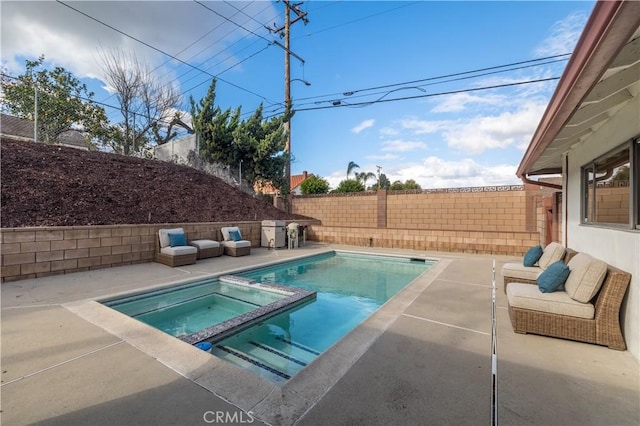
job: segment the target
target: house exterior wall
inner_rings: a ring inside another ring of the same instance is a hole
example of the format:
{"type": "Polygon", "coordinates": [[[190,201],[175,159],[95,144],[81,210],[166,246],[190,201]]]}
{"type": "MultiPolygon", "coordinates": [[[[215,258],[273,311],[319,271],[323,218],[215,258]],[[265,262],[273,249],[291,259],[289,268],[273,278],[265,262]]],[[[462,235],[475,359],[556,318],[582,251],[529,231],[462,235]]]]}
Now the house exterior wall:
{"type": "Polygon", "coordinates": [[[195,135],[190,135],[183,138],[175,140],[172,140],[164,144],[153,147],[154,153],[154,157],[159,160],[166,161],[172,161],[177,160],[182,162],[186,162],[190,151],[197,152],[197,141],[195,135]]]}
{"type": "Polygon", "coordinates": [[[581,224],[581,167],[632,138],[640,134],[640,102],[630,102],[588,139],[573,147],[567,154],[567,165],[564,170],[565,180],[563,196],[566,201],[563,207],[563,213],[567,219],[566,226],[563,233],[563,241],[574,250],[587,253],[631,274],[632,278],[626,299],[623,305],[621,315],[624,336],[629,350],[637,360],[640,354],[640,230],[619,229],[601,226],[581,224]]]}

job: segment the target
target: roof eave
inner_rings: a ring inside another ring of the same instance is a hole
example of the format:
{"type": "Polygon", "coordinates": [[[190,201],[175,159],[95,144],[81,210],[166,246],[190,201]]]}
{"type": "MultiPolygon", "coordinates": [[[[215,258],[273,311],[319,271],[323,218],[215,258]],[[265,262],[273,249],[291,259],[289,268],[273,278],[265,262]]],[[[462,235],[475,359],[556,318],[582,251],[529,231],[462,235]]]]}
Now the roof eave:
{"type": "Polygon", "coordinates": [[[598,1],[577,43],[573,53],[518,168],[516,173],[521,179],[528,174],[540,174],[540,171],[533,170],[535,163],[552,142],[602,76],[624,46],[638,28],[638,16],[640,16],[640,1],[598,1]]]}

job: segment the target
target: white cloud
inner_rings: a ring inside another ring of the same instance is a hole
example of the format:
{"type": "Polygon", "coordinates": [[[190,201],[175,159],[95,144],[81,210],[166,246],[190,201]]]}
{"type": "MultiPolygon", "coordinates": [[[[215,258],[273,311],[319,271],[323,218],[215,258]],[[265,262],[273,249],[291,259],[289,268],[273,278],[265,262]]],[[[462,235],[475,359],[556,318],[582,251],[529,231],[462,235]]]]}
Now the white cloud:
{"type": "Polygon", "coordinates": [[[574,12],[561,21],[557,21],[552,27],[550,36],[545,39],[535,51],[535,56],[548,56],[568,53],[572,52],[579,37],[584,28],[587,17],[584,12],[574,12]]]}
{"type": "Polygon", "coordinates": [[[369,155],[365,156],[366,160],[379,161],[394,160],[399,158],[399,156],[394,154],[388,153],[389,154],[379,155],[369,155]]]}
{"type": "Polygon", "coordinates": [[[386,174],[391,182],[398,180],[403,182],[409,179],[415,180],[423,189],[436,188],[451,188],[471,186],[516,185],[522,182],[514,175],[518,166],[505,164],[490,166],[480,164],[471,159],[465,159],[457,161],[448,161],[434,156],[426,158],[421,164],[413,164],[388,170],[386,174]]]}
{"type": "Polygon", "coordinates": [[[527,102],[515,111],[507,111],[495,116],[476,117],[469,120],[460,121],[453,125],[443,132],[443,137],[450,148],[473,154],[479,154],[489,149],[506,148],[513,145],[518,146],[530,140],[546,107],[546,102],[527,102]]]}
{"type": "Polygon", "coordinates": [[[449,123],[448,121],[436,121],[428,120],[408,119],[404,119],[399,121],[402,128],[410,130],[413,130],[415,134],[435,133],[444,129],[448,127],[449,123]]]}
{"type": "MultiPolygon", "coordinates": [[[[100,78],[102,74],[98,52],[117,48],[127,52],[135,52],[135,56],[156,67],[170,59],[166,66],[177,66],[176,61],[57,2],[55,1],[2,2],[2,55],[12,73],[24,71],[24,64],[19,57],[34,59],[44,54],[47,61],[62,66],[80,78],[100,78]],[[11,36],[19,33],[20,37],[11,36]]],[[[178,58],[196,64],[208,58],[213,60],[204,63],[211,73],[216,73],[239,61],[225,49],[230,45],[246,37],[255,37],[193,2],[106,2],[83,1],[68,3],[73,7],[84,13],[178,58]],[[185,49],[185,41],[197,41],[190,44],[185,49]],[[162,31],[158,31],[158,22],[162,22],[162,31]],[[222,40],[219,34],[227,34],[222,40]]],[[[259,23],[278,15],[273,5],[266,7],[261,1],[243,7],[243,14],[231,6],[222,2],[207,2],[207,6],[234,20],[249,30],[263,29],[259,23]],[[251,20],[247,15],[256,18],[251,20]]],[[[162,70],[155,71],[157,75],[164,74],[162,70]]]]}
{"type": "Polygon", "coordinates": [[[492,94],[486,95],[480,95],[469,93],[458,93],[442,97],[441,100],[431,111],[440,113],[447,112],[457,112],[465,110],[468,105],[489,105],[491,106],[503,104],[505,101],[504,96],[492,94]]]}
{"type": "Polygon", "coordinates": [[[373,126],[376,120],[370,119],[363,121],[359,124],[351,129],[352,134],[353,133],[358,134],[364,130],[373,126]]]}
{"type": "Polygon", "coordinates": [[[380,149],[383,151],[404,152],[427,148],[424,142],[414,141],[397,140],[385,141],[381,144],[384,146],[380,149]]]}

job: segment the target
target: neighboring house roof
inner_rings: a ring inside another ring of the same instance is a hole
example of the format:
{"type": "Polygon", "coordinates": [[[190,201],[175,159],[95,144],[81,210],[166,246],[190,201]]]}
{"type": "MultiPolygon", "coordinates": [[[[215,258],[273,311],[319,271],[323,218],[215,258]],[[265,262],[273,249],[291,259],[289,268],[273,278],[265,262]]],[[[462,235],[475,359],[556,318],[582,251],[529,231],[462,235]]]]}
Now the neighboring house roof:
{"type": "Polygon", "coordinates": [[[23,119],[5,114],[0,114],[0,135],[13,137],[19,139],[24,139],[33,140],[33,121],[23,119]]]}
{"type": "MultiPolygon", "coordinates": [[[[32,141],[34,136],[33,121],[5,114],[0,114],[0,135],[22,140],[32,141]]],[[[59,137],[57,143],[67,146],[85,149],[89,148],[84,136],[78,130],[69,130],[62,133],[59,137]]]]}
{"type": "MultiPolygon", "coordinates": [[[[265,194],[275,194],[279,191],[273,186],[271,182],[256,182],[254,185],[254,191],[265,194]]],[[[304,171],[302,174],[290,176],[290,191],[292,192],[308,178],[314,175],[304,171]]]]}
{"type": "Polygon", "coordinates": [[[573,145],[586,139],[617,112],[626,103],[639,101],[638,85],[640,78],[640,2],[632,0],[622,1],[601,1],[597,2],[564,72],[518,168],[517,175],[521,178],[531,175],[560,173],[562,169],[562,155],[573,145]]]}

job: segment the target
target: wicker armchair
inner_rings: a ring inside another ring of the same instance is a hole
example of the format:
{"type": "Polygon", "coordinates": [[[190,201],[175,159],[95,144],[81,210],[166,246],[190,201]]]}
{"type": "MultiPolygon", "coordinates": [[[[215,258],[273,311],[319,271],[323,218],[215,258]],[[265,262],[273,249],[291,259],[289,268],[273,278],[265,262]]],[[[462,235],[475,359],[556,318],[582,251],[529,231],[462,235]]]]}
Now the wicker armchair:
{"type": "MultiPolygon", "coordinates": [[[[536,279],[526,279],[528,278],[509,276],[508,273],[503,276],[503,288],[505,295],[506,293],[507,284],[511,282],[515,282],[531,284],[537,284],[536,279]]],[[[562,260],[566,264],[570,263],[568,262],[578,253],[574,250],[566,247],[564,256],[562,260]]],[[[540,272],[544,271],[540,268],[534,267],[530,269],[539,269],[539,273],[540,272]]],[[[503,268],[503,273],[505,271],[503,268]]]]}
{"type": "Polygon", "coordinates": [[[578,341],[607,346],[611,349],[625,350],[626,346],[620,324],[620,308],[631,279],[631,274],[620,270],[609,265],[601,288],[591,301],[595,307],[595,313],[593,319],[588,319],[514,307],[509,304],[508,310],[514,331],[523,334],[530,333],[578,341]]]}

